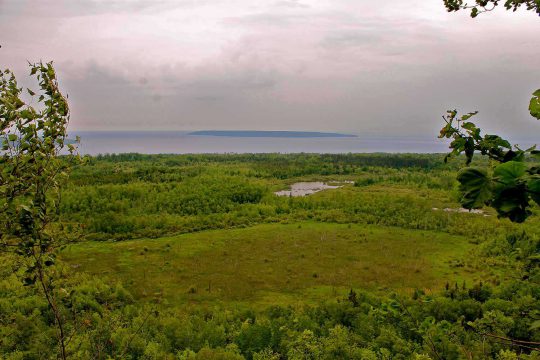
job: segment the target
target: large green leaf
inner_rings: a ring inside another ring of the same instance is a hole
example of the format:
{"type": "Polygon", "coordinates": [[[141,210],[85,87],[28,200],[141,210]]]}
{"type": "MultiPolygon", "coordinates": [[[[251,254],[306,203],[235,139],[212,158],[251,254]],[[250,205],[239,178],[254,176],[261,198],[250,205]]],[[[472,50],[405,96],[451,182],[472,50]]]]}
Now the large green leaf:
{"type": "Polygon", "coordinates": [[[530,114],[537,119],[540,120],[540,88],[533,93],[533,96],[530,101],[529,108],[530,114]]]}
{"type": "Polygon", "coordinates": [[[529,197],[524,183],[519,183],[518,185],[500,188],[496,188],[494,191],[494,197],[492,205],[501,217],[509,218],[512,222],[516,222],[520,223],[526,220],[526,218],[532,213],[529,209],[529,197]]]}
{"type": "Polygon", "coordinates": [[[530,215],[529,204],[529,197],[527,191],[525,174],[526,176],[527,164],[517,161],[508,161],[497,166],[494,170],[493,202],[492,205],[497,211],[500,216],[508,218],[514,222],[522,222],[530,215]]]}
{"type": "Polygon", "coordinates": [[[502,186],[506,187],[515,185],[520,178],[526,173],[527,167],[525,163],[517,161],[508,161],[497,166],[494,170],[494,179],[497,186],[502,186]]]}
{"type": "Polygon", "coordinates": [[[491,181],[485,170],[474,168],[465,168],[459,172],[457,179],[460,183],[460,190],[462,194],[461,204],[464,208],[469,209],[480,208],[491,199],[492,194],[491,189],[491,181]]]}

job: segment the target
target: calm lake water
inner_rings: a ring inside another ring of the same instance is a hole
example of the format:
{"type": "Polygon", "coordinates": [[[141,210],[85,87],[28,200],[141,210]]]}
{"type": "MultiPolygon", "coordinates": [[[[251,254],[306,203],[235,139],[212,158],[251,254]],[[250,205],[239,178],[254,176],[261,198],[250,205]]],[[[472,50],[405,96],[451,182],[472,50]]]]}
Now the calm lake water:
{"type": "Polygon", "coordinates": [[[92,155],[110,153],[124,153],[133,152],[149,154],[170,153],[182,154],[187,153],[297,153],[301,152],[312,153],[338,153],[377,152],[400,153],[438,153],[447,152],[448,148],[447,143],[435,137],[423,139],[386,137],[317,138],[264,138],[208,136],[189,135],[185,132],[79,132],[70,135],[77,135],[81,137],[80,153],[92,155]]]}
{"type": "Polygon", "coordinates": [[[290,186],[288,190],[283,190],[273,193],[278,196],[285,196],[300,197],[310,195],[324,190],[331,189],[335,189],[340,188],[347,184],[354,184],[354,181],[339,181],[335,182],[329,181],[331,182],[301,182],[295,183],[290,186]]]}

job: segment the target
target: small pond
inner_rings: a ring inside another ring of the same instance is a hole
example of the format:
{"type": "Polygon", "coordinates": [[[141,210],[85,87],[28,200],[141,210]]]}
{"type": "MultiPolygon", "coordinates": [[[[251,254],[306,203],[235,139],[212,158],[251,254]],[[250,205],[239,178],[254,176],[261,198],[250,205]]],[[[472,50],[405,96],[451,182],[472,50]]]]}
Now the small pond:
{"type": "MultiPolygon", "coordinates": [[[[341,187],[344,185],[329,185],[323,182],[299,182],[291,185],[290,190],[283,190],[274,193],[278,196],[292,196],[294,197],[310,195],[323,190],[330,189],[336,189],[341,187]]],[[[344,181],[340,182],[329,182],[332,183],[337,183],[341,184],[350,183],[354,183],[351,181],[344,181]]]]}

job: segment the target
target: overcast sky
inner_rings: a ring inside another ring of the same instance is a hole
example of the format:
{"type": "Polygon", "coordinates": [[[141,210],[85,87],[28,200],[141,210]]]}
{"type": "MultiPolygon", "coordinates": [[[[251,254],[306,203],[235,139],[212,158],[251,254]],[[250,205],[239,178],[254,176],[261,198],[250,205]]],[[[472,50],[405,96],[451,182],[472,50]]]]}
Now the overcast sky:
{"type": "Polygon", "coordinates": [[[24,84],[28,71],[25,61],[54,60],[63,90],[68,93],[72,109],[71,130],[164,130],[229,129],[340,131],[362,134],[433,136],[441,126],[441,116],[449,107],[465,111],[480,110],[479,123],[492,132],[499,132],[512,139],[526,139],[540,133],[540,124],[528,114],[527,107],[531,92],[540,86],[540,17],[524,10],[514,13],[501,10],[470,19],[467,12],[447,14],[441,0],[151,0],[0,0],[0,67],[13,69],[24,84]]]}

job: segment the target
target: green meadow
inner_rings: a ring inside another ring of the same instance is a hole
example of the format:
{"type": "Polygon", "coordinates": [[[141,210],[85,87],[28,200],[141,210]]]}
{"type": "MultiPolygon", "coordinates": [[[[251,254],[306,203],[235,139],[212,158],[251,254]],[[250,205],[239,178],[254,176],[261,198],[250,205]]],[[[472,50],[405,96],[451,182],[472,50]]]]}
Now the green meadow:
{"type": "Polygon", "coordinates": [[[380,292],[387,291],[411,292],[415,289],[440,290],[446,282],[479,280],[481,274],[473,274],[469,268],[453,266],[474,247],[465,237],[449,235],[441,232],[412,230],[389,227],[302,222],[293,224],[267,224],[232,230],[213,230],[156,239],[141,239],[119,242],[88,242],[71,246],[61,254],[67,262],[78,270],[120,281],[138,298],[165,301],[179,306],[183,304],[210,304],[214,302],[240,302],[260,305],[297,303],[332,298],[346,293],[352,288],[361,288],[380,292]]]}

